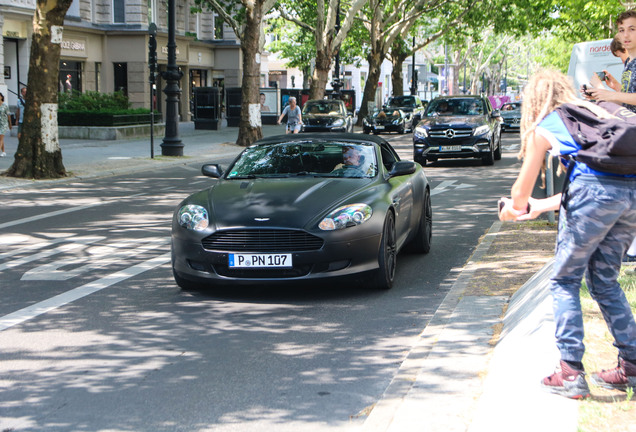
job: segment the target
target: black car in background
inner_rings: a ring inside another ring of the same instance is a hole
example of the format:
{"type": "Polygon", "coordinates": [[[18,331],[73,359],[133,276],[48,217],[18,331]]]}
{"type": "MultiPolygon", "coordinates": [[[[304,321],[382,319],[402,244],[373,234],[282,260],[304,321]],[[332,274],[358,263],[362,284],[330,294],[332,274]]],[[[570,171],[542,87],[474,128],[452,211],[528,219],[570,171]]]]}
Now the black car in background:
{"type": "Polygon", "coordinates": [[[408,113],[393,107],[391,110],[387,109],[377,110],[372,114],[363,119],[363,131],[368,134],[371,133],[378,134],[386,132],[396,132],[400,134],[413,130],[413,117],[412,113],[408,113]]]}
{"type": "Polygon", "coordinates": [[[487,97],[474,95],[436,97],[429,104],[424,117],[415,129],[413,136],[414,146],[414,160],[424,166],[428,160],[432,162],[442,158],[480,158],[484,165],[492,165],[495,160],[501,159],[501,127],[499,111],[493,109],[487,97]]]}
{"type": "Polygon", "coordinates": [[[336,99],[324,99],[322,100],[310,100],[305,103],[302,110],[302,115],[303,123],[302,132],[353,132],[353,115],[347,110],[343,101],[336,99]]]}
{"type": "Polygon", "coordinates": [[[418,96],[405,95],[403,96],[395,96],[390,98],[384,107],[386,111],[391,111],[397,109],[413,115],[413,124],[416,125],[421,119],[425,111],[425,105],[418,96]]]}
{"type": "Polygon", "coordinates": [[[521,102],[511,102],[503,105],[501,109],[501,116],[502,120],[501,127],[503,132],[509,131],[518,132],[520,131],[521,113],[521,102]]]}

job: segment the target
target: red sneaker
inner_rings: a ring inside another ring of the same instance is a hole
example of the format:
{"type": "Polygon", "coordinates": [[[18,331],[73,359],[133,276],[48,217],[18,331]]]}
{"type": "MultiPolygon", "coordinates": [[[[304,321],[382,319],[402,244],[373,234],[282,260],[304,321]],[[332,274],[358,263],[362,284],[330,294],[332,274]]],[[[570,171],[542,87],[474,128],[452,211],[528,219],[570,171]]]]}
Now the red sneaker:
{"type": "Polygon", "coordinates": [[[632,362],[623,359],[619,357],[617,367],[610,370],[603,370],[598,373],[592,374],[592,380],[597,385],[605,388],[625,391],[630,387],[636,390],[636,365],[632,362]]]}
{"type": "Polygon", "coordinates": [[[550,392],[573,399],[582,399],[588,397],[590,393],[588,385],[585,379],[585,371],[575,369],[566,362],[561,359],[560,364],[555,373],[543,379],[541,383],[543,388],[550,392]]]}

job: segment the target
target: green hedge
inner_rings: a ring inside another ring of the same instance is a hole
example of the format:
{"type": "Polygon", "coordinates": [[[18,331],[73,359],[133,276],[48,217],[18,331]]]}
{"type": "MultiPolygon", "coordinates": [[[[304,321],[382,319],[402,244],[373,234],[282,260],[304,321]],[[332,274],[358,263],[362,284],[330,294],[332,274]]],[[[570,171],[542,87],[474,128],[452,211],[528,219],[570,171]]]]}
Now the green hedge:
{"type": "Polygon", "coordinates": [[[150,123],[150,110],[142,108],[130,109],[130,104],[127,96],[121,92],[110,93],[103,93],[92,91],[81,93],[77,92],[67,93],[58,93],[58,125],[63,126],[118,126],[150,123]]]}
{"type": "Polygon", "coordinates": [[[77,111],[58,111],[58,125],[63,126],[119,126],[139,124],[149,124],[151,120],[151,116],[149,110],[145,109],[132,110],[116,112],[108,111],[95,112],[77,111]]]}

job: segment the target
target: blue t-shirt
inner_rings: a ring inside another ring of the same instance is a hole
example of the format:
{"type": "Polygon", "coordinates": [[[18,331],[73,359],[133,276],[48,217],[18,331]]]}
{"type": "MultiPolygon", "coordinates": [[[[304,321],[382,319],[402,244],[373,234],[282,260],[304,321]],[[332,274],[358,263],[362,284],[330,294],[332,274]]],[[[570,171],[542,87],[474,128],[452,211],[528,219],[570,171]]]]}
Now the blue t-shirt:
{"type": "Polygon", "coordinates": [[[301,111],[298,105],[292,110],[288,104],[284,109],[282,114],[285,115],[286,113],[288,117],[287,124],[294,125],[298,123],[299,123],[300,119],[301,111]]]}
{"type": "MultiPolygon", "coordinates": [[[[569,155],[576,156],[581,147],[573,138],[568,131],[565,125],[557,113],[553,111],[542,120],[537,127],[536,132],[548,140],[552,146],[550,153],[554,156],[560,156],[569,155]]],[[[570,181],[579,175],[584,174],[591,174],[599,176],[628,177],[636,177],[633,175],[621,175],[594,170],[582,162],[574,161],[575,165],[570,176],[570,181]]],[[[572,162],[569,158],[560,158],[566,167],[572,162]]]]}
{"type": "MultiPolygon", "coordinates": [[[[636,59],[627,59],[624,68],[621,79],[621,92],[626,93],[636,93],[636,59]]],[[[636,113],[636,105],[622,104],[627,108],[636,113]]]]}

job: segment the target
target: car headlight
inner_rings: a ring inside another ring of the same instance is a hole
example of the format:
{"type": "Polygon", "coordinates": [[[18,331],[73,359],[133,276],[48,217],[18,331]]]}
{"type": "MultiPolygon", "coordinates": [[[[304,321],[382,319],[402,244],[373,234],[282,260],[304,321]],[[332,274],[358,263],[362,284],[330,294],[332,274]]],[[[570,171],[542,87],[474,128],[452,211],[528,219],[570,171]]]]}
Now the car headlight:
{"type": "Polygon", "coordinates": [[[392,124],[395,125],[400,125],[398,124],[402,123],[402,119],[397,119],[393,121],[392,124]]]}
{"type": "Polygon", "coordinates": [[[332,123],[332,127],[340,127],[344,125],[344,120],[342,119],[337,119],[332,123]]]}
{"type": "Polygon", "coordinates": [[[417,138],[424,138],[428,136],[428,133],[426,128],[422,126],[417,126],[415,129],[414,133],[414,137],[417,138]]]}
{"type": "Polygon", "coordinates": [[[372,214],[372,210],[369,205],[359,203],[342,206],[332,212],[320,222],[319,227],[322,230],[328,231],[341,229],[362,224],[370,218],[372,214]]]}
{"type": "Polygon", "coordinates": [[[474,135],[482,135],[487,133],[490,131],[490,127],[487,125],[483,125],[478,127],[477,127],[474,132],[474,135]]]}
{"type": "Polygon", "coordinates": [[[179,225],[185,228],[197,231],[201,231],[207,228],[209,224],[208,211],[204,207],[197,205],[184,205],[179,211],[177,217],[179,225]]]}

